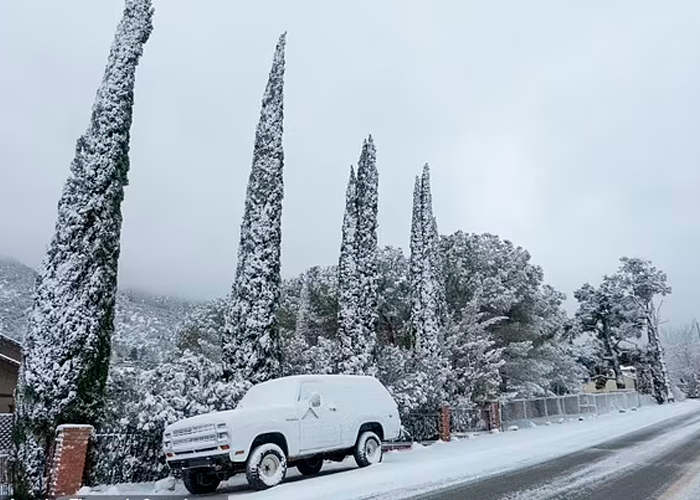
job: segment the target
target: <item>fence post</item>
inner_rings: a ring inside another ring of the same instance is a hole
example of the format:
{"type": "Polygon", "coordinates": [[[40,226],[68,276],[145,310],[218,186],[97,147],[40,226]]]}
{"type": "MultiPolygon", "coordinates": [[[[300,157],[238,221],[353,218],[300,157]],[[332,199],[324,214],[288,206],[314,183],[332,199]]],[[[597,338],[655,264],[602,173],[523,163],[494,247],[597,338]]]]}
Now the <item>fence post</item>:
{"type": "Polygon", "coordinates": [[[445,442],[449,442],[451,438],[450,419],[451,413],[449,405],[442,405],[440,408],[439,419],[438,423],[439,439],[445,442]]]}
{"type": "Polygon", "coordinates": [[[61,496],[74,495],[82,485],[89,442],[94,430],[91,425],[75,425],[65,424],[57,427],[53,448],[53,453],[50,459],[50,467],[48,471],[47,482],[48,498],[54,498],[61,496]]]}

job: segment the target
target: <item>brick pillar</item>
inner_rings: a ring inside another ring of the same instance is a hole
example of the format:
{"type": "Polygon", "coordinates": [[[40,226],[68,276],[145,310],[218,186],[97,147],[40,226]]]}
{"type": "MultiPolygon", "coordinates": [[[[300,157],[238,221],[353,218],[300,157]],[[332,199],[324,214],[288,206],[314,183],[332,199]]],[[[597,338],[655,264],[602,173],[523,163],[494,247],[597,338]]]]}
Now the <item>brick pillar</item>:
{"type": "Polygon", "coordinates": [[[94,429],[89,425],[62,425],[57,428],[53,449],[53,453],[50,457],[47,482],[49,498],[73,495],[81,488],[83,479],[89,442],[94,429]]]}
{"type": "Polygon", "coordinates": [[[501,425],[501,414],[500,403],[497,401],[484,403],[482,410],[482,417],[486,422],[489,430],[500,429],[501,425]]]}
{"type": "Polygon", "coordinates": [[[447,442],[451,440],[451,432],[450,423],[451,411],[449,406],[445,405],[440,407],[438,425],[439,439],[443,441],[447,442]]]}

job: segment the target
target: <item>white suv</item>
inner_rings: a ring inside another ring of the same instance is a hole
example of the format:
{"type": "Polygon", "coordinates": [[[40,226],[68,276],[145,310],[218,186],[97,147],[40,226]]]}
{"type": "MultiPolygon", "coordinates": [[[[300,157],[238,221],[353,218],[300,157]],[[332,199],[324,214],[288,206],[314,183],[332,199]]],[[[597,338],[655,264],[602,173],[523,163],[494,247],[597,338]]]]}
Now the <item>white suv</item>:
{"type": "Polygon", "coordinates": [[[324,459],[340,461],[352,454],[360,468],[382,460],[382,441],[396,439],[400,429],[400,420],[396,404],[382,384],[373,377],[340,375],[304,375],[275,379],[252,387],[234,410],[205,414],[182,420],[165,428],[163,440],[163,447],[167,463],[176,476],[182,476],[186,488],[193,494],[213,492],[222,481],[239,472],[245,472],[250,486],[259,490],[275,486],[283,480],[288,466],[296,466],[300,474],[311,475],[320,472],[324,459]]]}

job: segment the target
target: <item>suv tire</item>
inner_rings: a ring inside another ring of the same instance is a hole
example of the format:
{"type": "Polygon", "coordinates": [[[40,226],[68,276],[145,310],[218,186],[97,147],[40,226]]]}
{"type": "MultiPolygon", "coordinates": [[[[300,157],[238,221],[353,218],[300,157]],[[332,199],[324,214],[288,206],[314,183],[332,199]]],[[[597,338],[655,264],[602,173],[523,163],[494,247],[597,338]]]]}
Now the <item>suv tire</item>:
{"type": "Polygon", "coordinates": [[[366,431],[361,433],[357,441],[354,452],[354,457],[356,462],[359,467],[364,467],[381,462],[383,457],[382,443],[379,437],[374,432],[366,431]]]}
{"type": "Polygon", "coordinates": [[[187,490],[192,494],[197,494],[210,493],[215,491],[221,482],[217,475],[207,470],[197,469],[187,470],[183,472],[183,482],[187,490]]]}
{"type": "Polygon", "coordinates": [[[304,459],[297,463],[297,468],[300,473],[305,476],[314,475],[318,473],[321,469],[323,465],[323,458],[320,454],[315,456],[304,459]]]}
{"type": "Polygon", "coordinates": [[[255,490],[263,490],[277,485],[284,479],[287,469],[287,460],[284,452],[277,444],[271,443],[266,443],[255,448],[249,456],[246,467],[246,475],[249,485],[255,490]]]}

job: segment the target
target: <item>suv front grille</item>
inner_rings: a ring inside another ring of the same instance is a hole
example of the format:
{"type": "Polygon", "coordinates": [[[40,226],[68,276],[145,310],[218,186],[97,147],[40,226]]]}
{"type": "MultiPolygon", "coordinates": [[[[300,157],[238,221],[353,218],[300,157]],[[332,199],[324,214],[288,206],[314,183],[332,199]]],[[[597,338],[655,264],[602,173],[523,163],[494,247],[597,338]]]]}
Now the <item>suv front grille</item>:
{"type": "Polygon", "coordinates": [[[200,432],[215,431],[215,424],[204,424],[202,425],[187,427],[183,428],[174,430],[172,432],[173,437],[183,436],[200,432]]]}

